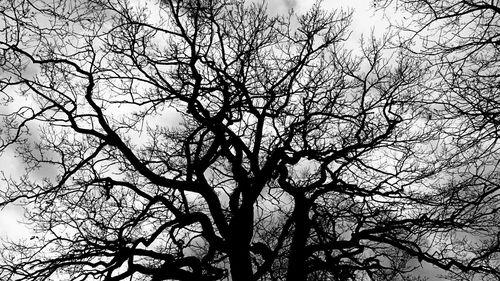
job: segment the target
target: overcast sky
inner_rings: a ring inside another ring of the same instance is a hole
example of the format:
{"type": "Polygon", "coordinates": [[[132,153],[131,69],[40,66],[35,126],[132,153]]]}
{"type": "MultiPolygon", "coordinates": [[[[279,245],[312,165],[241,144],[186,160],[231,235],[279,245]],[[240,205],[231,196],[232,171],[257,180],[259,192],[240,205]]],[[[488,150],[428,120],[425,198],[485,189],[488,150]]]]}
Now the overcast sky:
{"type": "MultiPolygon", "coordinates": [[[[388,25],[386,19],[385,21],[381,13],[376,13],[374,12],[372,0],[329,0],[325,1],[322,1],[322,5],[326,10],[341,9],[353,9],[354,11],[352,25],[352,39],[357,40],[362,34],[369,35],[372,29],[373,28],[376,35],[381,35],[385,32],[388,25]]],[[[297,0],[268,0],[266,2],[270,11],[275,11],[278,13],[286,13],[289,9],[293,9],[299,14],[308,10],[316,1],[312,0],[307,0],[303,1],[297,0]]]]}
{"type": "MultiPolygon", "coordinates": [[[[322,5],[327,10],[342,8],[349,8],[354,9],[352,28],[352,38],[355,42],[360,38],[361,34],[369,34],[374,27],[376,34],[383,34],[387,25],[380,14],[374,16],[373,7],[370,0],[331,0],[329,1],[323,1],[322,5]]],[[[22,212],[21,208],[13,206],[9,206],[0,211],[0,236],[7,235],[12,238],[16,238],[28,235],[26,232],[26,228],[17,222],[22,217],[22,212]]],[[[315,1],[308,0],[304,1],[296,0],[268,0],[267,3],[269,11],[279,13],[285,13],[292,8],[299,14],[306,11],[312,6],[315,1]]],[[[13,159],[9,159],[10,153],[6,153],[2,157],[0,164],[0,169],[7,174],[15,171],[19,163],[13,159]]]]}
{"type": "MultiPolygon", "coordinates": [[[[330,0],[328,1],[323,1],[323,6],[326,10],[337,9],[341,8],[354,10],[353,19],[351,28],[352,32],[351,38],[352,42],[357,42],[362,34],[369,35],[373,28],[376,36],[380,36],[385,33],[388,25],[380,13],[374,14],[373,5],[370,0],[330,0]]],[[[0,211],[0,236],[7,237],[11,239],[15,239],[24,237],[29,239],[30,234],[27,228],[18,222],[22,217],[22,208],[14,206],[9,206],[0,211]]],[[[268,10],[274,13],[285,13],[292,8],[299,14],[305,12],[313,5],[314,1],[308,0],[304,1],[296,0],[267,0],[268,10]]],[[[0,159],[0,170],[8,174],[14,172],[14,173],[20,162],[9,158],[10,154],[6,153],[0,159]]],[[[1,182],[0,184],[0,192],[3,188],[1,182]]],[[[429,271],[427,267],[424,271],[429,271]]],[[[359,46],[353,46],[354,49],[359,46]]]]}

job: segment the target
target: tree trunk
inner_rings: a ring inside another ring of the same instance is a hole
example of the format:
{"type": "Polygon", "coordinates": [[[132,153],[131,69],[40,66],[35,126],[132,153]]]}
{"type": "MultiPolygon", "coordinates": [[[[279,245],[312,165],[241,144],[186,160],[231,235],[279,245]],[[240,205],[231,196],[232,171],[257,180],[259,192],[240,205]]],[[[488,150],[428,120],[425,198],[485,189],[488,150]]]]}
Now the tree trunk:
{"type": "Polygon", "coordinates": [[[250,252],[250,243],[253,231],[253,210],[252,206],[244,206],[243,203],[231,221],[230,226],[231,230],[229,259],[230,259],[231,280],[245,281],[249,281],[253,279],[253,273],[250,252]]]}
{"type": "Polygon", "coordinates": [[[303,281],[307,280],[306,259],[306,245],[310,229],[309,214],[309,208],[305,197],[301,194],[295,196],[295,208],[293,213],[293,217],[295,228],[290,249],[287,273],[287,281],[303,281]]]}

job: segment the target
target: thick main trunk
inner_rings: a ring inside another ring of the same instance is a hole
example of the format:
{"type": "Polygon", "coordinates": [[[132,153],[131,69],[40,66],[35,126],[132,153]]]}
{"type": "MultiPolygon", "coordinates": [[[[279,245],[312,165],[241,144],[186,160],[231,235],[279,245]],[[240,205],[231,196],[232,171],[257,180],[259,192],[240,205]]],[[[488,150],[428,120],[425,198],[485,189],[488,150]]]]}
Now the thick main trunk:
{"type": "Polygon", "coordinates": [[[231,280],[235,280],[248,281],[252,280],[253,274],[250,255],[249,253],[249,249],[241,248],[233,248],[231,252],[229,260],[230,260],[231,280]]]}
{"type": "Polygon", "coordinates": [[[249,281],[253,279],[253,274],[251,257],[250,252],[250,243],[253,233],[253,210],[252,206],[241,206],[237,213],[233,218],[230,225],[231,230],[230,247],[231,247],[229,253],[230,267],[232,280],[245,281],[249,281]]]}
{"type": "Polygon", "coordinates": [[[295,207],[293,217],[295,228],[290,249],[287,273],[287,281],[302,281],[307,280],[306,259],[306,245],[310,229],[310,225],[308,213],[309,212],[307,203],[304,197],[299,196],[295,197],[295,207]]]}

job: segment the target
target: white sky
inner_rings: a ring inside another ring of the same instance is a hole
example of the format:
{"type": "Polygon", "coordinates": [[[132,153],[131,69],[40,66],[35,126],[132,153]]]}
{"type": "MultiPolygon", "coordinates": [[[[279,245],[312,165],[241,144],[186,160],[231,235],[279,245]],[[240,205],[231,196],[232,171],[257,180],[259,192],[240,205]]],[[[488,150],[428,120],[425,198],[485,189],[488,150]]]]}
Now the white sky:
{"type": "MultiPolygon", "coordinates": [[[[326,0],[321,4],[326,10],[330,10],[338,8],[353,9],[354,13],[351,28],[352,32],[351,37],[352,42],[359,42],[359,39],[362,34],[368,36],[373,29],[376,35],[380,36],[384,34],[388,25],[380,13],[375,15],[373,9],[373,5],[370,0],[326,0]]],[[[20,238],[28,240],[31,235],[26,227],[19,223],[23,215],[23,209],[19,206],[8,206],[0,210],[0,237],[15,240],[20,238]]],[[[299,14],[306,11],[312,6],[315,1],[311,0],[302,1],[298,0],[265,0],[269,10],[274,13],[286,13],[291,7],[299,14]]],[[[0,159],[0,171],[6,174],[15,174],[20,167],[19,161],[12,158],[12,154],[8,152],[3,154],[0,159]]],[[[4,187],[4,183],[0,181],[0,192],[4,187]]],[[[353,46],[354,49],[360,46],[353,46]]],[[[423,271],[430,270],[424,268],[423,271]]]]}
{"type": "MultiPolygon", "coordinates": [[[[344,9],[350,9],[354,10],[351,28],[352,32],[351,37],[352,42],[359,42],[359,38],[364,34],[366,36],[370,35],[372,29],[377,37],[381,36],[385,33],[388,26],[387,19],[385,21],[381,12],[375,13],[372,0],[322,0],[322,6],[325,10],[344,9]]],[[[263,0],[267,3],[269,10],[278,13],[286,13],[291,7],[299,14],[307,11],[316,1],[312,0],[307,0],[303,1],[297,0],[263,0]]]]}
{"type": "MultiPolygon", "coordinates": [[[[377,37],[382,36],[386,31],[388,24],[383,18],[381,13],[375,14],[373,8],[372,0],[324,0],[321,5],[327,10],[342,8],[354,10],[353,18],[351,28],[351,42],[359,42],[361,35],[369,36],[372,30],[377,37]]],[[[29,239],[30,234],[27,228],[18,221],[22,219],[23,213],[23,209],[19,206],[8,206],[0,211],[0,237],[16,240],[20,238],[29,239]]],[[[286,13],[291,7],[299,14],[308,10],[313,4],[315,0],[264,0],[272,13],[286,13]]],[[[13,173],[21,167],[19,161],[12,159],[11,153],[5,153],[0,159],[0,171],[9,174],[13,173]]],[[[429,272],[431,267],[425,266],[419,271],[425,275],[432,276],[429,272]]],[[[3,188],[4,183],[0,182],[0,193],[3,188]]],[[[353,46],[354,50],[360,46],[353,46]]]]}
{"type": "MultiPolygon", "coordinates": [[[[373,7],[370,0],[331,0],[329,1],[323,1],[322,6],[327,10],[339,8],[349,8],[354,9],[352,28],[352,39],[356,41],[360,38],[361,34],[369,34],[374,27],[376,34],[383,34],[387,25],[382,19],[381,15],[374,17],[373,7]]],[[[27,236],[25,227],[18,222],[22,217],[22,208],[18,206],[8,206],[0,211],[0,236],[6,236],[13,239],[27,236]]],[[[265,1],[268,6],[269,11],[277,13],[286,13],[291,7],[299,14],[306,11],[312,6],[315,1],[311,0],[299,1],[301,0],[268,0],[265,1]]],[[[12,158],[11,153],[6,152],[0,159],[0,171],[8,174],[15,173],[16,170],[20,169],[18,161],[12,158]]],[[[4,183],[0,182],[0,189],[1,191],[4,183]]]]}

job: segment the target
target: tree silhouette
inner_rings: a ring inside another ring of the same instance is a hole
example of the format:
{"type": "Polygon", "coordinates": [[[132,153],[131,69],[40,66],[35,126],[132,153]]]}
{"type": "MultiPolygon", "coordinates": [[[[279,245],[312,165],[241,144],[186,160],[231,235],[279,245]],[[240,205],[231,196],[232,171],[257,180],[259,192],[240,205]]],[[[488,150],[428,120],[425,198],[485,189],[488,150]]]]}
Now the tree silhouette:
{"type": "Polygon", "coordinates": [[[466,136],[480,133],[481,138],[498,138],[498,132],[500,101],[498,97],[499,65],[499,47],[500,39],[499,24],[500,6],[498,1],[439,1],[389,0],[387,1],[378,1],[382,9],[397,4],[400,10],[410,16],[402,22],[395,22],[399,29],[408,35],[400,38],[399,44],[408,50],[422,62],[426,61],[436,72],[435,82],[429,87],[442,93],[448,93],[440,101],[446,106],[446,113],[439,113],[454,118],[466,118],[461,139],[470,139],[466,136]]]}
{"type": "MultiPolygon", "coordinates": [[[[500,96],[498,88],[499,78],[499,24],[500,6],[498,1],[436,1],[391,0],[377,2],[380,9],[395,8],[405,15],[403,21],[393,21],[402,36],[395,41],[408,55],[426,65],[432,73],[419,88],[429,95],[434,106],[429,109],[429,116],[439,119],[444,133],[441,139],[448,139],[450,143],[449,148],[457,167],[453,169],[450,185],[459,198],[477,202],[481,213],[490,213],[492,218],[496,221],[497,200],[499,184],[498,161],[499,157],[499,132],[500,96]]],[[[494,253],[498,248],[498,229],[485,227],[476,234],[478,240],[482,241],[489,240],[476,257],[491,255],[488,266],[498,268],[498,258],[494,253]]],[[[449,276],[461,280],[475,280],[486,276],[473,272],[464,277],[460,276],[449,276]]]]}
{"type": "Polygon", "coordinates": [[[441,96],[422,86],[430,73],[411,55],[389,48],[388,40],[363,39],[359,52],[351,52],[344,42],[349,36],[350,13],[345,11],[323,12],[319,3],[303,15],[270,16],[264,6],[229,0],[200,0],[133,3],[119,0],[80,0],[37,1],[9,0],[1,10],[0,43],[2,75],[0,81],[6,102],[1,150],[14,149],[26,167],[22,175],[5,175],[2,184],[2,205],[22,203],[35,235],[29,241],[5,242],[1,256],[0,277],[5,280],[415,280],[411,273],[425,261],[461,277],[471,273],[498,278],[497,185],[472,177],[460,177],[460,172],[492,172],[491,163],[477,166],[480,156],[454,142],[448,126],[459,119],[446,115],[454,113],[434,100],[441,96]]]}

